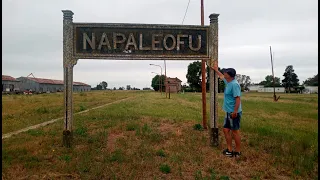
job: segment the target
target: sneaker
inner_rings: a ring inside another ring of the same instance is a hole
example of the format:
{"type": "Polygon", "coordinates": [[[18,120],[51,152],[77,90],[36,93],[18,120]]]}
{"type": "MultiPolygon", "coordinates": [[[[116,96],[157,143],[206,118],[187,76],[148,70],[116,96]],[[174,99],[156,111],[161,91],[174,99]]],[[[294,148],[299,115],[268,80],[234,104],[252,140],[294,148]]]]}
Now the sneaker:
{"type": "Polygon", "coordinates": [[[241,156],[241,152],[234,152],[233,154],[235,158],[236,156],[236,158],[241,156]]]}
{"type": "Polygon", "coordinates": [[[226,148],[223,152],[224,155],[228,157],[232,157],[233,155],[233,151],[229,152],[228,148],[227,150],[226,148]]]}

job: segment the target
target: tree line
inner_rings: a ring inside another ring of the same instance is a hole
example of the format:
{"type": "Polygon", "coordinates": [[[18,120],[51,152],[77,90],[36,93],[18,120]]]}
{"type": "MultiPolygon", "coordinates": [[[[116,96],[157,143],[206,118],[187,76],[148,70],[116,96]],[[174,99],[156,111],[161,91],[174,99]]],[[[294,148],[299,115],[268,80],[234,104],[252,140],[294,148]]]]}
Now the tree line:
{"type": "MultiPolygon", "coordinates": [[[[91,90],[140,90],[140,89],[135,87],[131,87],[131,85],[127,85],[125,89],[125,87],[119,87],[118,89],[115,87],[111,89],[106,88],[108,87],[108,83],[105,81],[103,81],[99,83],[95,86],[97,87],[91,88],[91,90]]],[[[143,88],[143,90],[149,89],[147,88],[143,88]]]]}
{"type": "MultiPolygon", "coordinates": [[[[305,87],[303,86],[318,86],[318,74],[306,80],[300,85],[297,73],[295,73],[292,65],[288,65],[285,69],[283,76],[284,78],[281,82],[279,77],[275,77],[275,87],[284,87],[287,92],[301,92],[305,87]]],[[[186,76],[188,85],[184,84],[182,87],[183,90],[187,92],[201,92],[202,90],[201,65],[201,61],[196,61],[188,64],[188,70],[186,76]]],[[[237,74],[235,78],[241,86],[241,90],[244,91],[249,90],[249,85],[255,85],[251,81],[250,76],[242,74],[237,74]]],[[[267,75],[264,80],[257,84],[266,87],[273,87],[273,75],[267,75]]],[[[218,88],[218,92],[223,92],[225,87],[224,82],[218,77],[219,83],[218,88]]],[[[209,91],[209,68],[207,65],[206,72],[206,90],[209,91]]],[[[222,72],[219,66],[219,71],[222,72]]]]}

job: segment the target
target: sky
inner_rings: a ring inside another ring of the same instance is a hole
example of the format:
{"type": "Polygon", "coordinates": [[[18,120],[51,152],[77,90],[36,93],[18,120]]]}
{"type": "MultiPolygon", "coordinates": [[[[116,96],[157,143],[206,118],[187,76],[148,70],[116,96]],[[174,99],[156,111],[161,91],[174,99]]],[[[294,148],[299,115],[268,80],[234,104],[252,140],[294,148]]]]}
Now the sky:
{"type": "MultiPolygon", "coordinates": [[[[272,74],[269,47],[270,45],[274,54],[274,74],[282,80],[286,66],[292,65],[301,83],[308,78],[318,74],[318,0],[306,0],[302,1],[294,0],[204,0],[204,15],[205,25],[209,25],[209,15],[213,13],[219,13],[219,67],[225,68],[232,67],[236,69],[237,73],[250,76],[252,82],[258,83],[264,79],[266,75],[272,74]]],[[[36,0],[2,0],[2,74],[15,77],[28,76],[31,72],[37,78],[63,79],[63,14],[60,10],[70,10],[74,12],[73,22],[102,23],[132,23],[155,24],[181,24],[188,4],[188,0],[56,0],[52,1],[36,0]]],[[[108,88],[132,86],[138,88],[151,87],[151,81],[154,76],[153,72],[160,73],[160,68],[156,66],[149,66],[150,63],[160,65],[164,72],[164,60],[112,60],[80,59],[74,68],[74,81],[83,82],[95,87],[99,82],[104,81],[108,82],[108,88]]],[[[167,60],[167,76],[180,78],[183,84],[187,82],[186,76],[188,65],[193,62],[189,60],[167,60]]],[[[191,0],[183,25],[200,25],[201,17],[200,0],[191,0]]]]}

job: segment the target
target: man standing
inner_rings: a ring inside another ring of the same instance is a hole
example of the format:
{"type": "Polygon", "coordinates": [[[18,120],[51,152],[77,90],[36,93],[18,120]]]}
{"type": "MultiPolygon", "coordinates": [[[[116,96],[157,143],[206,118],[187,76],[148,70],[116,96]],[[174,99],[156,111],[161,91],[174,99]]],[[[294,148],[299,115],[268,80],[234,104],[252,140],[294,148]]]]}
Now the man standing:
{"type": "Polygon", "coordinates": [[[240,148],[240,122],[242,114],[241,100],[240,99],[241,93],[241,89],[239,84],[235,78],[236,73],[235,69],[231,68],[224,69],[223,74],[218,70],[218,64],[215,60],[213,68],[211,67],[224,82],[226,86],[224,91],[224,95],[223,110],[227,113],[224,121],[223,130],[226,140],[227,144],[227,148],[223,152],[224,155],[230,157],[234,157],[232,156],[238,157],[241,155],[240,148]],[[235,141],[236,147],[234,152],[232,149],[232,138],[231,131],[235,141]]]}

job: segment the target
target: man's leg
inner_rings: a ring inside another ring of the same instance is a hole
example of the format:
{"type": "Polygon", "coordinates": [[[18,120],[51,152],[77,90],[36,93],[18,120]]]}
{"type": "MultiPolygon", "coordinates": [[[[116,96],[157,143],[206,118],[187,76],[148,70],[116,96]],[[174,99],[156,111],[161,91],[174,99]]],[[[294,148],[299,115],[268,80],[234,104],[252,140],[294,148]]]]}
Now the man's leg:
{"type": "Polygon", "coordinates": [[[240,152],[241,141],[240,134],[240,130],[232,130],[232,132],[235,142],[236,146],[235,150],[236,152],[240,152]]]}
{"type": "Polygon", "coordinates": [[[223,130],[227,144],[228,151],[231,152],[232,152],[232,137],[230,133],[230,129],[226,128],[223,128],[223,130]]]}

